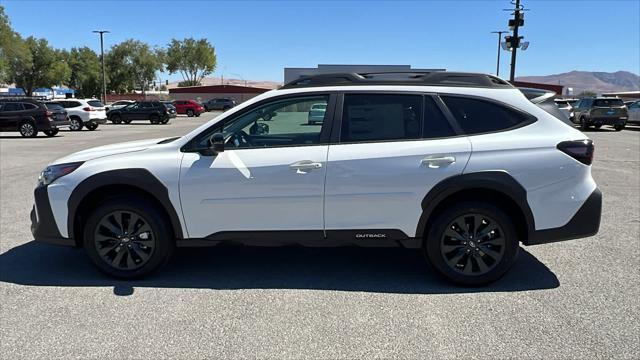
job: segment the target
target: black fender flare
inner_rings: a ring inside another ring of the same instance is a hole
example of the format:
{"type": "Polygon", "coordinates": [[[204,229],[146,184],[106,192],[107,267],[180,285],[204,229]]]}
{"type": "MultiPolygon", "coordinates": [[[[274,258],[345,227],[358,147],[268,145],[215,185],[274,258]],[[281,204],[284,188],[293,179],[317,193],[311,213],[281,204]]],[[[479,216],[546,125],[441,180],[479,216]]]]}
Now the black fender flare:
{"type": "Polygon", "coordinates": [[[445,179],[432,188],[423,199],[421,203],[422,213],[416,229],[416,238],[422,238],[424,234],[429,220],[437,206],[451,196],[461,191],[475,189],[484,189],[498,192],[506,196],[514,202],[521,210],[526,223],[528,237],[530,238],[535,230],[535,221],[531,210],[527,201],[527,193],[520,183],[507,173],[502,171],[484,171],[458,175],[445,179]]]}
{"type": "Polygon", "coordinates": [[[85,179],[76,186],[72,192],[68,200],[68,217],[67,222],[69,237],[73,237],[74,223],[79,206],[88,194],[101,187],[113,185],[125,185],[138,188],[152,195],[162,206],[168,215],[176,238],[182,239],[183,235],[181,222],[175,209],[169,198],[168,189],[151,173],[148,170],[140,168],[129,168],[125,169],[111,170],[95,174],[85,179]]]}

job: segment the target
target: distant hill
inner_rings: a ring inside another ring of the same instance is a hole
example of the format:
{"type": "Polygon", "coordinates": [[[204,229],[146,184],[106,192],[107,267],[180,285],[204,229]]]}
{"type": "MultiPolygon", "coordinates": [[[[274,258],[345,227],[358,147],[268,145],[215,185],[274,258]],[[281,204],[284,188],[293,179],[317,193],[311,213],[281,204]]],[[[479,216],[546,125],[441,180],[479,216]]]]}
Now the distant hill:
{"type": "MultiPolygon", "coordinates": [[[[271,81],[266,81],[246,80],[246,86],[270,89],[275,89],[282,85],[282,83],[271,81]]],[[[222,85],[222,79],[218,77],[207,77],[202,80],[202,86],[211,85],[222,85]]],[[[239,79],[228,78],[224,77],[224,84],[229,85],[236,85],[245,86],[245,80],[239,79]]],[[[167,88],[174,88],[178,87],[178,82],[172,82],[168,84],[167,88]]]]}
{"type": "Polygon", "coordinates": [[[574,88],[574,94],[578,94],[584,91],[589,91],[599,93],[621,91],[635,91],[640,90],[640,76],[627,71],[620,71],[611,73],[603,72],[572,71],[567,73],[543,76],[529,76],[517,77],[516,80],[528,82],[535,82],[548,84],[561,85],[574,88]]]}

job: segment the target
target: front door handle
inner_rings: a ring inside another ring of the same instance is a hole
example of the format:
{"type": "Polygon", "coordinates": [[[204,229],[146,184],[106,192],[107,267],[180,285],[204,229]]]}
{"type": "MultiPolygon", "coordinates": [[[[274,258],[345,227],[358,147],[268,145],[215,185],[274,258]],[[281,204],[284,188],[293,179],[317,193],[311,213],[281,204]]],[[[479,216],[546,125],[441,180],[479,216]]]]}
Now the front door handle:
{"type": "Polygon", "coordinates": [[[299,173],[316,169],[320,169],[322,167],[322,163],[314,162],[310,160],[303,160],[290,164],[289,167],[292,171],[293,170],[297,171],[299,173]]]}
{"type": "Polygon", "coordinates": [[[430,168],[438,168],[455,163],[456,159],[454,156],[427,156],[421,160],[421,165],[426,165],[430,168]]]}

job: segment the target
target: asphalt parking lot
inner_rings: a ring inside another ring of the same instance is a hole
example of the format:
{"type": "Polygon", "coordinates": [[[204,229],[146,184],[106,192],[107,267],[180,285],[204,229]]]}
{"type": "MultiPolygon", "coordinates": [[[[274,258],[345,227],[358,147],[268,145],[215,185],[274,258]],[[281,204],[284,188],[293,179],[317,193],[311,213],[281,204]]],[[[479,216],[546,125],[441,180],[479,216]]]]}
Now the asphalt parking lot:
{"type": "Polygon", "coordinates": [[[459,288],[442,281],[426,267],[418,253],[401,249],[213,248],[180,250],[166,269],[151,278],[131,282],[114,280],[99,273],[81,250],[35,243],[31,235],[29,216],[37,174],[47,163],[68,153],[95,146],[124,141],[184,134],[214,116],[212,112],[199,118],[178,117],[168,125],[104,125],[94,132],[62,132],[55,138],[22,139],[18,133],[0,133],[0,286],[1,292],[0,359],[37,358],[397,358],[640,358],[640,127],[617,132],[607,129],[587,133],[597,144],[593,174],[604,195],[604,210],[599,234],[592,238],[521,249],[516,265],[505,278],[486,288],[459,288]]]}

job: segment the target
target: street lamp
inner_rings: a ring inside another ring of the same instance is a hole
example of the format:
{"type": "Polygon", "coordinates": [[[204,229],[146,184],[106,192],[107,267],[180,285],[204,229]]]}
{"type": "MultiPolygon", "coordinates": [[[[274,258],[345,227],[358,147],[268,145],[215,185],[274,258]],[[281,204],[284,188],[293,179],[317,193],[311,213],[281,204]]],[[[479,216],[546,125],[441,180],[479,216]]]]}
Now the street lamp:
{"type": "Polygon", "coordinates": [[[103,104],[106,104],[107,101],[106,96],[106,86],[105,67],[104,60],[103,39],[103,34],[106,33],[110,33],[110,31],[104,30],[96,30],[92,32],[95,33],[99,33],[100,35],[101,58],[102,76],[102,98],[103,104]]]}
{"type": "Polygon", "coordinates": [[[509,33],[509,31],[493,31],[490,33],[494,34],[498,34],[498,48],[497,59],[496,76],[499,76],[500,62],[500,51],[502,36],[503,33],[509,33]]]}

